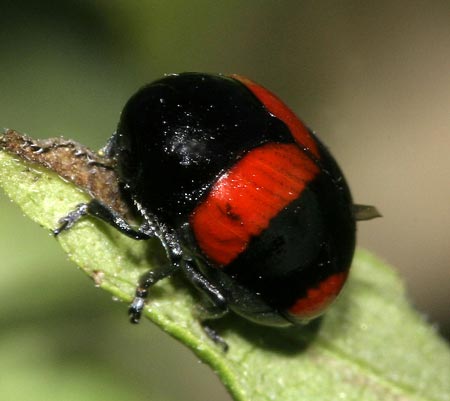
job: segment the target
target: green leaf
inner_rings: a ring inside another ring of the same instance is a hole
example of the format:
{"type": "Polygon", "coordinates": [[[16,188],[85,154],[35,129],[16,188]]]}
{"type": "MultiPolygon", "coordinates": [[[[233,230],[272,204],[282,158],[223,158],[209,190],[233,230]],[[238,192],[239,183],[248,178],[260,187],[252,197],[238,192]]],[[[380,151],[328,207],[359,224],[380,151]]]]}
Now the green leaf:
{"type": "MultiPolygon", "coordinates": [[[[230,350],[226,354],[206,336],[195,318],[197,300],[196,295],[179,277],[164,280],[153,288],[145,315],[169,334],[183,342],[215,370],[236,400],[280,400],[284,401],[315,400],[450,400],[450,354],[445,342],[436,335],[435,330],[424,322],[423,318],[408,305],[403,285],[395,272],[367,252],[359,250],[356,255],[350,279],[340,298],[323,318],[307,326],[285,329],[268,328],[255,325],[235,316],[230,316],[218,322],[215,327],[229,344],[230,350]]],[[[160,245],[153,241],[138,242],[125,237],[103,223],[87,217],[58,237],[58,241],[74,262],[93,278],[94,283],[127,303],[131,300],[138,277],[161,258],[162,252],[160,245]]],[[[24,163],[4,152],[0,152],[0,184],[13,201],[17,203],[30,218],[49,230],[55,227],[59,218],[65,215],[79,203],[88,200],[88,196],[72,185],[40,167],[24,163]]]]}

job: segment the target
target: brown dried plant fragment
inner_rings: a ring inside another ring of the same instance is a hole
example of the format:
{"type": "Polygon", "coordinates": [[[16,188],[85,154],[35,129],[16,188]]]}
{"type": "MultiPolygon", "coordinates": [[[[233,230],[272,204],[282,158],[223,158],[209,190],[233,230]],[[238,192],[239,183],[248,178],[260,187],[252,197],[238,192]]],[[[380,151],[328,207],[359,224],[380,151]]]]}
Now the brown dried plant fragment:
{"type": "Polygon", "coordinates": [[[7,129],[0,139],[0,148],[26,161],[38,164],[56,173],[62,178],[74,184],[94,198],[108,205],[120,214],[126,217],[129,213],[129,209],[123,199],[114,166],[114,160],[109,159],[77,142],[59,137],[40,140],[31,138],[11,129],[7,129]]]}

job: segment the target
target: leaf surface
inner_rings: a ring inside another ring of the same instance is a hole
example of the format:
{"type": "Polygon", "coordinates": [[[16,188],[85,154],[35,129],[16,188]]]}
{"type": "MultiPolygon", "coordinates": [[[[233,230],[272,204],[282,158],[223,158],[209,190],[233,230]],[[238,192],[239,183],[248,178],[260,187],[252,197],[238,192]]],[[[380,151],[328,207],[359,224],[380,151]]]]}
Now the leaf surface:
{"type": "MultiPolygon", "coordinates": [[[[450,400],[450,353],[447,345],[407,302],[403,284],[395,272],[366,251],[359,250],[356,254],[349,281],[339,299],[322,318],[307,326],[284,329],[267,328],[255,325],[235,316],[227,316],[214,326],[231,347],[226,354],[206,336],[195,317],[198,299],[180,276],[164,280],[152,288],[150,299],[144,315],[187,346],[214,369],[235,399],[256,401],[275,400],[290,401],[333,400],[402,400],[450,400]]],[[[127,303],[131,300],[138,277],[149,268],[164,259],[160,245],[154,241],[135,241],[125,237],[104,223],[86,217],[69,231],[59,236],[58,240],[71,259],[102,288],[127,303]]],[[[59,218],[65,215],[79,203],[89,200],[87,195],[55,174],[35,165],[27,164],[4,152],[0,152],[0,184],[12,200],[18,204],[29,217],[48,230],[56,226],[59,218]]]]}

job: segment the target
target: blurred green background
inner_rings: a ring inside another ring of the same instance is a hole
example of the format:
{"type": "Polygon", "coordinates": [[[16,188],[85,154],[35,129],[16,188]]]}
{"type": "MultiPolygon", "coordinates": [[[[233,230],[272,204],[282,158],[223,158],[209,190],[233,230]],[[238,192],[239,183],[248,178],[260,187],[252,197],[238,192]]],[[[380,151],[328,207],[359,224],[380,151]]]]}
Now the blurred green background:
{"type": "MultiPolygon", "coordinates": [[[[385,218],[359,226],[359,245],[370,249],[395,266],[404,278],[412,301],[447,337],[450,332],[449,298],[450,176],[450,3],[446,1],[255,1],[72,1],[18,1],[0,1],[0,124],[41,138],[62,135],[99,149],[114,130],[123,103],[139,86],[169,72],[196,71],[239,73],[260,82],[278,94],[325,140],[345,171],[356,201],[378,205],[385,218]]],[[[128,324],[125,305],[111,301],[111,296],[98,289],[70,263],[49,234],[23,217],[21,211],[1,195],[0,251],[2,256],[0,278],[0,400],[165,400],[204,401],[230,399],[213,373],[185,349],[146,322],[136,327],[128,324]]]]}

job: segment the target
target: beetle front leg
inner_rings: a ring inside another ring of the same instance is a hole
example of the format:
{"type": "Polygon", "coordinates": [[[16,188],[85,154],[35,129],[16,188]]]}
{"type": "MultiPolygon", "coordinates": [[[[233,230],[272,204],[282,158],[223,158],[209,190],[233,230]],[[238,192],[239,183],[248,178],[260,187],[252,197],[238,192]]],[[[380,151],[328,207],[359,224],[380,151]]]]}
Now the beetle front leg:
{"type": "Polygon", "coordinates": [[[59,220],[59,226],[53,230],[53,234],[57,236],[63,232],[68,230],[84,216],[92,216],[107,223],[129,237],[138,240],[145,240],[154,236],[154,229],[145,222],[141,227],[137,228],[132,227],[124,218],[113,210],[96,199],[92,199],[91,201],[77,205],[77,207],[59,220]]]}

